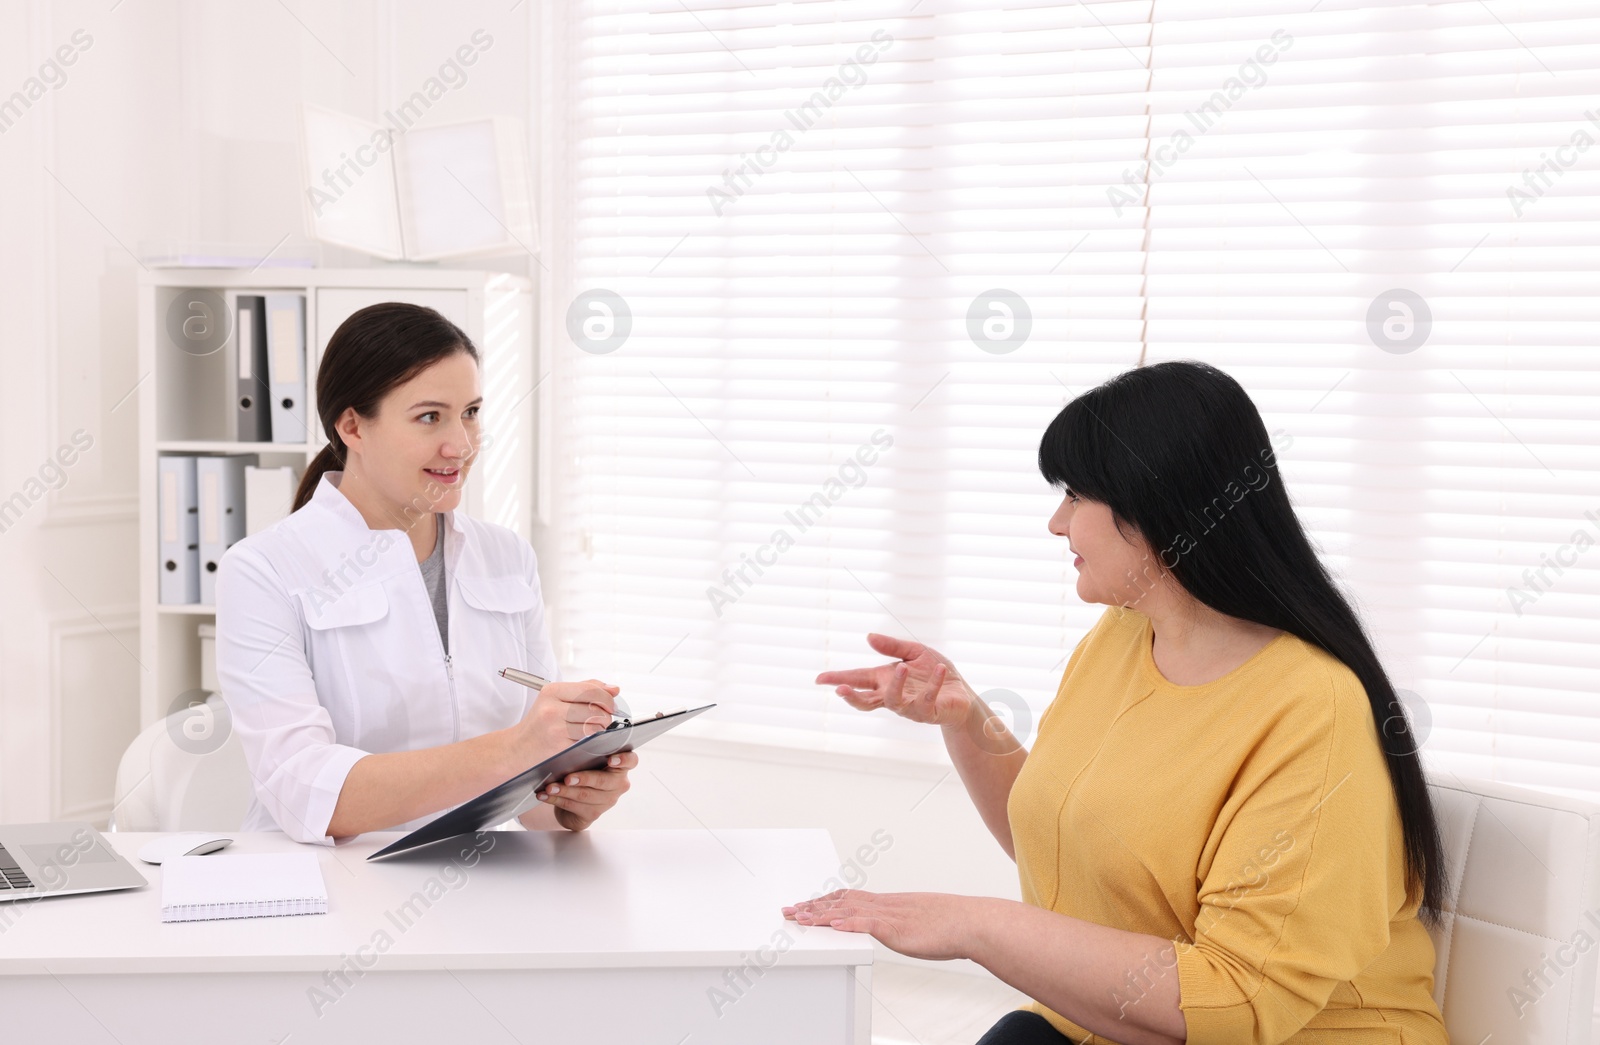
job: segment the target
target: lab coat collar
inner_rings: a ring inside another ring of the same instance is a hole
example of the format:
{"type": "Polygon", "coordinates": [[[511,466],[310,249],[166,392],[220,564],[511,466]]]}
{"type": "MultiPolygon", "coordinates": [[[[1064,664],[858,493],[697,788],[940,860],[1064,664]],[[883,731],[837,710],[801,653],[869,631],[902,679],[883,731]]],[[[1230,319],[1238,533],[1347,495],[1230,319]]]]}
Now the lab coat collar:
{"type": "MultiPolygon", "coordinates": [[[[419,568],[407,535],[398,528],[372,530],[358,510],[339,489],[343,471],[324,472],[307,506],[307,523],[320,519],[332,525],[303,528],[303,544],[313,555],[303,582],[311,588],[329,585],[355,587],[380,581],[397,573],[413,571],[419,568]],[[350,567],[351,562],[359,563],[357,582],[347,573],[340,573],[338,581],[329,581],[327,573],[350,567]]],[[[453,578],[457,573],[467,541],[466,527],[457,510],[444,512],[447,521],[445,548],[446,575],[453,578]]]]}
{"type": "MultiPolygon", "coordinates": [[[[327,508],[340,518],[364,532],[370,532],[371,529],[359,511],[338,488],[343,476],[343,471],[324,472],[310,502],[327,508]]],[[[448,527],[458,533],[464,532],[464,526],[458,518],[458,511],[452,510],[445,513],[448,527]]]]}

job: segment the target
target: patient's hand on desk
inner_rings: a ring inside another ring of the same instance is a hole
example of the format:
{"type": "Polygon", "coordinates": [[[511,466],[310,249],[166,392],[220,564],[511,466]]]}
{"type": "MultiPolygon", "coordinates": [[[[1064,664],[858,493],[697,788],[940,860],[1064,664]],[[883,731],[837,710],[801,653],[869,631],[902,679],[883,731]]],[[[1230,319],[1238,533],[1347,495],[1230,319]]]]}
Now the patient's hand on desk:
{"type": "Polygon", "coordinates": [[[550,784],[539,792],[539,800],[553,807],[557,823],[568,830],[581,831],[614,805],[629,788],[628,772],[639,763],[635,752],[622,752],[609,757],[607,768],[569,774],[564,780],[550,784]]]}
{"type": "Polygon", "coordinates": [[[858,890],[842,889],[820,897],[781,908],[785,918],[803,925],[826,925],[840,931],[867,933],[894,950],[912,957],[934,960],[946,960],[970,957],[971,943],[991,904],[983,898],[933,893],[875,893],[858,890]]]}
{"type": "Polygon", "coordinates": [[[926,645],[869,632],[868,642],[878,653],[897,658],[896,662],[875,667],[820,673],[815,683],[833,685],[837,694],[853,707],[868,711],[883,707],[913,721],[956,727],[967,721],[975,696],[948,659],[926,645]]]}

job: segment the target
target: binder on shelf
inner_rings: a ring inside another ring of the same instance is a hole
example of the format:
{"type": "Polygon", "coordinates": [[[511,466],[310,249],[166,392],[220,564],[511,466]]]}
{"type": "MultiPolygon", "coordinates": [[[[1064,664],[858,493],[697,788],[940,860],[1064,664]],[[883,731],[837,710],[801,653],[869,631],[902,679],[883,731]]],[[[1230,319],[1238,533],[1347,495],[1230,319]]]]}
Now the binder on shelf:
{"type": "Polygon", "coordinates": [[[221,559],[227,550],[246,535],[245,468],[257,464],[258,456],[240,455],[199,457],[196,462],[199,535],[199,601],[205,605],[215,605],[216,578],[221,559]]]}
{"type": "Polygon", "coordinates": [[[271,390],[267,357],[266,306],[264,297],[257,295],[241,295],[237,298],[236,347],[236,439],[241,442],[272,442],[272,429],[270,407],[271,390]]]}
{"type": "Polygon", "coordinates": [[[271,401],[271,441],[278,443],[306,443],[308,436],[305,371],[305,295],[297,293],[265,294],[267,321],[267,344],[271,401]]]}
{"type": "Polygon", "coordinates": [[[251,535],[266,529],[289,514],[298,479],[291,466],[268,468],[247,466],[244,470],[245,498],[245,535],[251,535]]]}
{"type": "Polygon", "coordinates": [[[170,605],[194,604],[200,601],[198,506],[196,492],[196,457],[171,455],[158,457],[159,561],[159,602],[170,605]]]}

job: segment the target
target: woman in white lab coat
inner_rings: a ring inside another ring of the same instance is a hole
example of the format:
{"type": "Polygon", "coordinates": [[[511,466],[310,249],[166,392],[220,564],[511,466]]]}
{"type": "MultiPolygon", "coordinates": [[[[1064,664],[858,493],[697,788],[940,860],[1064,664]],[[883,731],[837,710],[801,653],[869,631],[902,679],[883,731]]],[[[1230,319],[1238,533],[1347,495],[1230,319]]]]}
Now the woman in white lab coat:
{"type": "MultiPolygon", "coordinates": [[[[289,517],[233,546],[221,561],[217,590],[217,663],[219,680],[254,781],[254,797],[243,830],[281,829],[298,841],[322,843],[372,830],[409,829],[534,765],[610,721],[617,689],[598,682],[554,682],[536,693],[497,675],[510,666],[553,680],[558,670],[546,629],[534,551],[509,529],[467,517],[457,509],[480,445],[481,385],[478,352],[464,332],[431,308],[388,302],[353,313],[331,337],[317,375],[317,406],[329,443],[307,469],[289,517]]],[[[528,828],[581,830],[618,800],[637,756],[613,755],[608,767],[551,783],[522,821],[528,828]]]]}

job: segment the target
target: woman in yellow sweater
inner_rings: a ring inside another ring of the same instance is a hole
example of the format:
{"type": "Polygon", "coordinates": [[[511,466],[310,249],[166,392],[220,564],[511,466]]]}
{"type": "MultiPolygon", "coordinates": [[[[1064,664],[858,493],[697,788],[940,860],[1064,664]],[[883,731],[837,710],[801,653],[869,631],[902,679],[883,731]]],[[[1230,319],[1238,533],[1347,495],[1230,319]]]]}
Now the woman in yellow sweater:
{"type": "Polygon", "coordinates": [[[1073,400],[1049,425],[1038,453],[1043,476],[1066,493],[1048,526],[1075,552],[1078,597],[1110,607],[1075,649],[1031,751],[1023,750],[945,657],[921,644],[875,635],[868,642],[895,663],[819,675],[856,709],[881,708],[940,727],[951,758],[986,825],[1018,866],[1024,902],[926,893],[882,894],[845,890],[783,910],[797,922],[870,933],[895,951],[931,959],[971,958],[1036,1001],[996,1023],[979,1045],[1087,1043],[1393,1043],[1443,1045],[1448,1039],[1432,993],[1434,949],[1418,912],[1432,918],[1446,889],[1439,838],[1413,738],[1392,686],[1357,618],[1316,556],[1290,504],[1260,415],[1238,382],[1204,363],[1171,362],[1129,371],[1073,400]]]}

